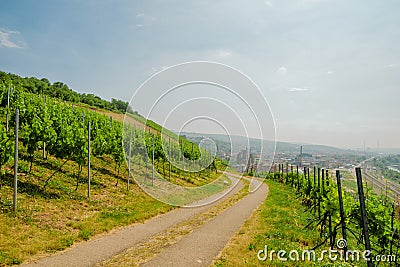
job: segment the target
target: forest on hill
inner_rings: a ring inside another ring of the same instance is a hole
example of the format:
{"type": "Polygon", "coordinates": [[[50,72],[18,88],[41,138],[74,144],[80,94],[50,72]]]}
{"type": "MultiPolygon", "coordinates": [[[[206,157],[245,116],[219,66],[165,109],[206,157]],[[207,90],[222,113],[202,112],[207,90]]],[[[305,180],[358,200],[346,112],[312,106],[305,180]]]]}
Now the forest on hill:
{"type": "MultiPolygon", "coordinates": [[[[68,87],[68,85],[62,82],[56,82],[52,83],[46,78],[27,77],[23,78],[15,74],[0,71],[0,82],[3,86],[16,88],[25,92],[57,98],[61,100],[73,103],[81,103],[116,112],[124,113],[126,112],[136,114],[129,105],[129,103],[124,101],[113,98],[109,101],[103,99],[91,93],[87,94],[77,92],[68,87]]],[[[4,102],[6,98],[2,95],[0,95],[0,99],[4,102]]],[[[3,94],[8,92],[7,91],[2,91],[3,94]]]]}

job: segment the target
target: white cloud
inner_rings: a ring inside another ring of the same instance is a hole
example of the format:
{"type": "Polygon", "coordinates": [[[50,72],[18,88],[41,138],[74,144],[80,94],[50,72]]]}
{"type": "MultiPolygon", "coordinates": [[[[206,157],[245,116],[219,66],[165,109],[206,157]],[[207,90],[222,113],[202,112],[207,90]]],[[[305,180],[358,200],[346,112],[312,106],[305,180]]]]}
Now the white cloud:
{"type": "Polygon", "coordinates": [[[334,71],[327,71],[327,75],[328,73],[329,75],[334,73],[332,72],[334,71]]]}
{"type": "Polygon", "coordinates": [[[215,57],[220,58],[224,58],[228,57],[232,55],[232,52],[230,50],[224,49],[219,49],[215,51],[214,50],[213,54],[215,57]]]}
{"type": "Polygon", "coordinates": [[[397,64],[389,64],[382,67],[386,68],[393,68],[397,66],[397,64]]]}
{"type": "Polygon", "coordinates": [[[274,6],[273,5],[273,2],[268,0],[267,0],[263,3],[266,3],[264,4],[270,7],[274,6]]]}
{"type": "Polygon", "coordinates": [[[136,24],[135,26],[139,28],[142,27],[144,27],[144,25],[142,24],[136,24]]]}
{"type": "Polygon", "coordinates": [[[287,91],[292,92],[304,92],[310,90],[306,88],[302,88],[294,87],[292,88],[291,88],[287,91]]]}
{"type": "Polygon", "coordinates": [[[286,68],[282,66],[283,67],[280,67],[277,71],[278,74],[282,75],[286,75],[287,71],[287,68],[286,68]]]}
{"type": "Polygon", "coordinates": [[[0,47],[5,46],[3,47],[16,48],[21,48],[25,47],[24,41],[20,40],[20,33],[16,31],[10,31],[2,29],[0,31],[0,47]]]}

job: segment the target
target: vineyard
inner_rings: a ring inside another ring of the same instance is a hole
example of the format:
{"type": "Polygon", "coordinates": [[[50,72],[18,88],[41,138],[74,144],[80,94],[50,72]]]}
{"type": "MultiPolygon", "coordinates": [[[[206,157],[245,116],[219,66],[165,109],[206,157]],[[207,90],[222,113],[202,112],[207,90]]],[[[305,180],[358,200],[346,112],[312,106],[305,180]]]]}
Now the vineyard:
{"type": "MultiPolygon", "coordinates": [[[[76,188],[78,188],[83,169],[88,160],[88,140],[92,141],[90,154],[96,157],[108,156],[112,158],[119,176],[120,165],[125,162],[125,155],[129,155],[140,163],[147,164],[150,160],[154,160],[157,171],[166,177],[166,163],[168,170],[168,178],[171,179],[171,172],[176,175],[182,173],[170,163],[169,156],[177,161],[181,157],[183,164],[182,169],[189,165],[197,166],[197,174],[190,178],[189,172],[194,172],[191,168],[186,168],[187,173],[182,175],[188,185],[201,185],[205,182],[194,178],[204,175],[199,171],[206,169],[206,164],[215,169],[216,165],[214,160],[210,161],[212,155],[204,150],[200,150],[199,146],[169,132],[169,136],[162,137],[162,135],[140,129],[114,121],[110,118],[58,100],[52,99],[14,90],[7,101],[7,91],[3,86],[1,103],[9,102],[6,108],[2,108],[3,118],[7,118],[7,122],[0,125],[1,137],[0,141],[2,152],[0,164],[2,175],[6,174],[4,166],[11,161],[14,155],[14,134],[16,110],[19,109],[19,126],[20,136],[19,140],[26,149],[30,164],[28,173],[32,171],[35,152],[42,149],[44,159],[50,154],[55,157],[75,162],[79,168],[76,177],[76,188]],[[87,134],[90,126],[90,135],[87,134]]],[[[50,181],[50,176],[44,186],[50,181]]],[[[156,129],[161,131],[161,126],[156,129]]]]}
{"type": "Polygon", "coordinates": [[[163,180],[178,185],[195,188],[215,181],[214,185],[204,190],[194,198],[199,199],[224,189],[230,184],[225,184],[217,170],[225,167],[224,163],[215,157],[206,149],[175,134],[150,121],[143,123],[144,128],[122,122],[67,101],[27,92],[17,84],[5,85],[0,83],[0,224],[2,239],[0,246],[0,266],[19,263],[36,255],[64,249],[75,242],[88,239],[92,236],[112,229],[117,226],[127,225],[170,210],[172,207],[149,197],[138,187],[136,180],[141,179],[150,184],[163,180]]]}
{"type": "MultiPolygon", "coordinates": [[[[373,253],[368,257],[372,260],[366,263],[370,266],[384,263],[373,262],[375,255],[390,255],[394,261],[389,264],[399,266],[400,249],[400,223],[399,204],[384,196],[373,193],[371,189],[362,184],[361,170],[357,175],[359,191],[357,197],[343,190],[341,184],[341,176],[339,170],[334,178],[330,177],[327,170],[315,168],[310,172],[310,168],[298,169],[284,172],[283,164],[279,166],[279,172],[269,174],[267,178],[284,184],[294,189],[298,197],[306,208],[313,216],[306,228],[318,230],[323,241],[311,250],[326,246],[331,248],[342,249],[344,253],[357,249],[362,250],[369,250],[373,253]],[[342,247],[336,247],[339,239],[344,239],[347,243],[342,247]]],[[[354,255],[350,255],[346,260],[350,262],[355,262],[354,255]]]]}
{"type": "MultiPolygon", "coordinates": [[[[88,240],[91,236],[111,229],[116,226],[125,225],[168,211],[172,207],[145,196],[138,188],[138,182],[149,187],[164,186],[160,181],[167,181],[172,184],[192,188],[206,186],[206,190],[195,197],[199,199],[222,190],[227,186],[223,177],[219,179],[218,170],[227,168],[226,163],[216,158],[212,146],[191,142],[153,122],[145,119],[137,114],[129,114],[130,118],[136,119],[143,127],[116,120],[68,101],[28,92],[17,84],[0,84],[0,215],[0,226],[8,225],[11,220],[17,227],[8,229],[7,236],[11,237],[13,231],[22,231],[28,225],[40,232],[5,241],[0,246],[0,265],[20,263],[30,255],[63,249],[80,240],[88,240]],[[93,215],[88,220],[76,218],[76,214],[65,206],[71,199],[76,206],[82,205],[79,216],[93,215]],[[34,237],[37,233],[39,239],[43,236],[55,238],[55,244],[40,244],[34,237]],[[17,193],[22,193],[21,208],[17,209],[17,193]],[[116,206],[115,197],[123,199],[123,205],[116,206]],[[32,243],[37,244],[37,248],[32,248],[32,243]],[[6,245],[15,249],[6,250],[6,245]],[[214,180],[215,184],[207,188],[214,180]],[[59,234],[59,240],[53,236],[59,234]],[[43,209],[48,207],[52,212],[43,209]],[[62,226],[55,221],[61,221],[62,226]]],[[[363,184],[359,173],[358,195],[343,191],[340,172],[332,178],[327,170],[303,168],[287,168],[285,174],[283,165],[279,165],[279,172],[268,174],[267,178],[286,185],[294,190],[305,207],[313,216],[306,227],[318,230],[323,241],[312,249],[327,246],[337,249],[337,241],[344,238],[347,242],[343,252],[354,249],[372,250],[372,255],[390,255],[395,257],[397,266],[400,255],[400,211],[397,201],[382,195],[378,195],[363,184]]],[[[355,261],[351,256],[349,262],[355,261]]]]}

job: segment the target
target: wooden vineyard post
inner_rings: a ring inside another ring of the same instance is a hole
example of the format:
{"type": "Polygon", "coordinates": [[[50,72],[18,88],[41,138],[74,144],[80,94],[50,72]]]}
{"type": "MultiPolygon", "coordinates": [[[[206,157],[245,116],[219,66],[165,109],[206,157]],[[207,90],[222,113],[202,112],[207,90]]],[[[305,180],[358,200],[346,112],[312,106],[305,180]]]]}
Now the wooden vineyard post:
{"type": "Polygon", "coordinates": [[[90,143],[91,127],[90,120],[88,123],[88,174],[87,172],[88,178],[88,190],[87,195],[88,193],[88,199],[90,199],[91,181],[91,176],[90,172],[91,168],[91,160],[90,143]]]}
{"type": "Polygon", "coordinates": [[[291,167],[291,187],[293,187],[293,181],[294,183],[293,178],[293,165],[289,166],[291,167]]]}
{"type": "Polygon", "coordinates": [[[285,177],[284,163],[282,163],[282,169],[281,167],[282,171],[282,174],[283,182],[286,183],[287,176],[285,177]]]}
{"type": "Polygon", "coordinates": [[[330,171],[326,170],[326,184],[328,188],[330,184],[329,183],[329,172],[330,171]]]}
{"type": "Polygon", "coordinates": [[[314,177],[313,175],[314,181],[313,179],[314,183],[313,186],[315,189],[316,185],[316,174],[317,170],[315,166],[314,167],[314,172],[313,173],[314,177]]]}
{"type": "Polygon", "coordinates": [[[281,166],[279,162],[278,165],[278,179],[280,179],[281,169],[280,171],[281,166]]]}
{"type": "Polygon", "coordinates": [[[288,177],[289,173],[289,167],[287,162],[286,165],[286,183],[290,182],[289,181],[289,175],[288,177]]]}
{"type": "Polygon", "coordinates": [[[307,194],[309,197],[310,193],[311,185],[309,173],[309,168],[305,167],[304,168],[304,178],[307,179],[308,183],[307,184],[307,194]],[[307,177],[309,178],[306,178],[307,177]]]}
{"type": "MultiPolygon", "coordinates": [[[[330,238],[330,246],[333,250],[334,240],[334,239],[332,231],[332,215],[330,211],[328,213],[328,223],[330,238]]],[[[324,177],[324,170],[323,172],[323,182],[325,177],[326,185],[329,191],[329,183],[328,170],[325,170],[325,175],[324,177]]],[[[323,193],[326,198],[327,193],[325,189],[324,181],[323,184],[323,193]]]]}
{"type": "Polygon", "coordinates": [[[212,156],[210,151],[208,151],[209,157],[209,167],[208,165],[209,169],[208,176],[209,178],[211,174],[211,166],[212,160],[212,156]]]}
{"type": "MultiPolygon", "coordinates": [[[[358,192],[360,204],[361,213],[362,221],[363,233],[365,244],[365,249],[370,253],[371,253],[371,249],[369,237],[368,224],[365,201],[364,196],[362,180],[361,168],[357,167],[356,170],[357,184],[358,188],[358,192]]],[[[368,254],[369,258],[367,258],[367,263],[368,267],[374,266],[373,265],[371,259],[371,254],[368,254]]]]}
{"type": "Polygon", "coordinates": [[[14,170],[13,193],[13,211],[16,212],[17,208],[17,194],[18,174],[18,140],[19,120],[19,109],[16,109],[15,126],[15,139],[14,158],[14,170]]]}
{"type": "Polygon", "coordinates": [[[299,173],[299,167],[300,166],[296,165],[296,170],[297,184],[297,188],[298,190],[297,191],[301,190],[300,189],[299,173]]]}
{"type": "Polygon", "coordinates": [[[313,210],[314,214],[315,214],[317,202],[315,194],[316,190],[316,174],[317,170],[315,166],[313,168],[313,185],[312,190],[313,198],[312,196],[313,206],[313,210]]]}
{"type": "Polygon", "coordinates": [[[146,138],[146,133],[145,130],[143,134],[144,138],[144,152],[145,152],[143,156],[143,160],[144,176],[145,181],[147,181],[148,176],[149,172],[148,166],[149,156],[149,152],[146,144],[146,140],[148,140],[148,138],[146,138]]]}
{"type": "Polygon", "coordinates": [[[280,179],[280,163],[278,163],[277,166],[277,174],[276,172],[278,180],[280,179]]]}
{"type": "Polygon", "coordinates": [[[325,196],[325,170],[323,169],[321,170],[322,174],[321,182],[322,186],[321,188],[322,192],[322,196],[325,196]]]}
{"type": "Polygon", "coordinates": [[[8,133],[9,129],[9,111],[10,95],[10,86],[8,86],[7,102],[7,106],[6,121],[6,130],[8,133]]]}
{"type": "Polygon", "coordinates": [[[195,178],[195,168],[194,153],[194,145],[192,142],[192,155],[193,167],[192,165],[193,169],[193,178],[195,178]]]}
{"type": "Polygon", "coordinates": [[[390,250],[389,254],[392,255],[393,255],[393,240],[394,230],[394,226],[395,210],[395,203],[393,202],[392,206],[391,223],[391,227],[392,239],[390,241],[390,250]]]}
{"type": "MultiPolygon", "coordinates": [[[[43,141],[43,149],[42,153],[44,153],[42,155],[43,159],[46,159],[46,142],[43,141]]],[[[46,113],[46,100],[44,103],[45,111],[46,113]]]]}
{"type": "Polygon", "coordinates": [[[128,149],[129,149],[128,154],[128,179],[127,190],[129,190],[130,183],[131,171],[131,158],[132,154],[131,156],[132,144],[132,132],[130,132],[130,135],[128,149]]]}
{"type": "Polygon", "coordinates": [[[171,180],[171,165],[172,161],[171,156],[171,141],[169,136],[168,144],[168,148],[169,164],[169,180],[171,180]]]}
{"type": "Polygon", "coordinates": [[[318,182],[317,187],[318,185],[317,190],[318,194],[317,194],[318,216],[320,219],[321,215],[320,205],[321,203],[321,179],[320,174],[321,170],[318,166],[317,170],[318,182]]]}
{"type": "Polygon", "coordinates": [[[154,163],[155,158],[155,154],[154,139],[154,133],[152,136],[152,186],[154,186],[154,179],[155,165],[154,167],[155,161],[154,163]]]}
{"type": "Polygon", "coordinates": [[[183,175],[182,175],[184,179],[185,177],[185,170],[184,157],[183,148],[183,144],[181,140],[180,142],[180,149],[181,153],[182,157],[181,155],[182,165],[181,169],[183,173],[183,175]]]}
{"type": "MultiPolygon", "coordinates": [[[[338,169],[336,172],[337,185],[338,189],[338,195],[340,212],[341,222],[342,233],[342,237],[347,243],[346,227],[345,217],[344,213],[343,200],[341,182],[341,177],[340,172],[338,169]]],[[[346,242],[345,245],[343,248],[346,255],[347,255],[347,244],[346,242]]],[[[347,260],[347,256],[345,258],[346,262],[347,260]]]]}
{"type": "Polygon", "coordinates": [[[9,132],[9,114],[7,109],[6,120],[6,132],[9,132]]]}

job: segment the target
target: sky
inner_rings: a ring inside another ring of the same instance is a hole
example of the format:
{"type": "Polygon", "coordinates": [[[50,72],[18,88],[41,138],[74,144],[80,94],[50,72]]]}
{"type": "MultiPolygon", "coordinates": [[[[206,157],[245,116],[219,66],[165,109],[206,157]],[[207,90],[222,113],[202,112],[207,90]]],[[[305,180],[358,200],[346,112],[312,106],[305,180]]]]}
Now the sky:
{"type": "MultiPolygon", "coordinates": [[[[275,123],[277,140],[294,142],[331,145],[346,148],[362,147],[365,140],[367,147],[400,147],[399,105],[400,91],[400,2],[396,0],[334,0],[329,0],[179,1],[93,1],[49,1],[0,1],[0,70],[25,76],[46,77],[52,82],[61,81],[76,91],[84,93],[94,93],[106,99],[117,98],[128,102],[141,85],[154,74],[170,66],[191,61],[209,61],[227,65],[243,73],[255,83],[269,104],[275,123]]],[[[172,110],[178,104],[166,101],[161,110],[150,118],[160,123],[161,114],[172,110]]],[[[216,131],[212,126],[193,124],[189,130],[207,132],[216,131]]],[[[258,113],[262,127],[271,129],[271,120],[263,124],[264,113],[258,113]]],[[[232,124],[229,118],[232,114],[221,112],[219,120],[232,124]]],[[[249,102],[257,100],[258,94],[243,93],[249,102]]],[[[141,101],[153,101],[150,91],[154,88],[148,88],[149,94],[143,94],[141,101]]],[[[193,94],[183,90],[181,97],[194,98],[193,94]]],[[[249,127],[249,136],[258,136],[257,130],[249,127]]],[[[175,114],[177,121],[184,112],[184,107],[179,113],[175,114]]],[[[240,133],[233,126],[231,134],[240,133]]],[[[212,89],[197,89],[205,93],[212,89]]],[[[194,105],[188,105],[187,110],[194,109],[194,105]]],[[[219,110],[215,107],[209,110],[219,110]]]]}

